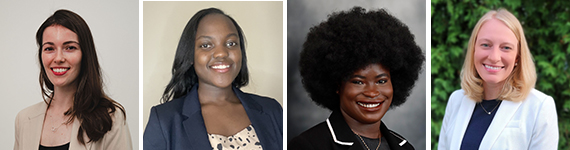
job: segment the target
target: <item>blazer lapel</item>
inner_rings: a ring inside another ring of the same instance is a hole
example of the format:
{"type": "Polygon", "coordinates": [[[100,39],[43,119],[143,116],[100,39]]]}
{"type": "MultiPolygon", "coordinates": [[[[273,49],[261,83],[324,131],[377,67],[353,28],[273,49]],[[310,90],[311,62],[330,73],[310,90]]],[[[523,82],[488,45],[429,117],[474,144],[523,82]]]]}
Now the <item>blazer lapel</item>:
{"type": "Polygon", "coordinates": [[[42,109],[38,109],[36,113],[28,117],[28,121],[23,128],[27,130],[24,135],[28,135],[24,138],[23,139],[27,142],[23,142],[22,148],[25,149],[38,149],[40,144],[41,137],[43,125],[44,118],[45,116],[45,112],[47,108],[47,103],[46,105],[43,101],[41,106],[39,107],[42,109]]]}
{"type": "Polygon", "coordinates": [[[457,120],[453,123],[455,127],[452,132],[453,133],[452,137],[458,137],[456,138],[451,139],[450,144],[451,149],[459,149],[461,145],[463,137],[470,120],[475,107],[476,103],[475,101],[470,99],[466,96],[462,96],[464,97],[461,100],[461,104],[456,118],[454,119],[457,120]]]}
{"type": "Polygon", "coordinates": [[[93,143],[94,142],[88,142],[88,143],[86,142],[90,140],[89,139],[86,135],[82,133],[84,138],[86,141],[85,145],[80,144],[78,139],[77,137],[79,133],[78,131],[79,131],[80,124],[81,122],[77,119],[79,118],[74,118],[74,120],[72,124],[72,131],[71,136],[70,145],[69,149],[80,150],[86,150],[90,149],[90,148],[93,143]]]}
{"type": "Polygon", "coordinates": [[[282,142],[277,140],[273,135],[276,134],[274,130],[271,130],[272,125],[270,121],[271,117],[266,113],[263,110],[261,105],[240,90],[234,87],[233,90],[236,95],[241,102],[248,116],[248,117],[251,122],[262,145],[263,149],[277,149],[277,147],[271,147],[278,144],[275,142],[282,142]]]}
{"type": "MultiPolygon", "coordinates": [[[[187,144],[191,146],[189,149],[210,149],[211,145],[208,139],[207,131],[205,125],[201,111],[201,106],[199,101],[197,89],[198,87],[196,84],[187,95],[184,101],[182,113],[183,116],[188,117],[182,121],[183,126],[186,133],[187,140],[187,144]]],[[[184,145],[183,143],[179,145],[184,145]]]]}
{"type": "Polygon", "coordinates": [[[504,100],[503,100],[501,105],[499,107],[490,125],[481,142],[482,143],[490,143],[488,144],[484,144],[480,145],[480,149],[484,150],[491,149],[491,148],[495,143],[499,136],[503,130],[511,120],[515,113],[518,109],[521,104],[521,102],[515,102],[504,100]]]}

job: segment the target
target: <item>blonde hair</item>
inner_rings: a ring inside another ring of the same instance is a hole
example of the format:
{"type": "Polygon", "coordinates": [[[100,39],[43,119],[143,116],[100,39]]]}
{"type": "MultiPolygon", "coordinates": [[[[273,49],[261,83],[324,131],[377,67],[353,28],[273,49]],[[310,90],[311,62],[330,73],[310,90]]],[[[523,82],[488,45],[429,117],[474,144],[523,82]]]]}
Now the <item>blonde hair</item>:
{"type": "Polygon", "coordinates": [[[525,38],[523,29],[518,19],[513,14],[506,10],[501,8],[501,9],[489,11],[478,21],[473,30],[469,40],[467,52],[461,73],[461,86],[467,96],[473,100],[480,102],[484,97],[483,81],[477,72],[475,67],[474,60],[475,42],[479,31],[482,26],[487,20],[494,19],[500,20],[502,22],[514,33],[518,41],[518,49],[517,54],[518,64],[509,75],[506,79],[497,99],[504,100],[514,101],[516,102],[524,100],[535,86],[537,76],[535,66],[525,38]]]}

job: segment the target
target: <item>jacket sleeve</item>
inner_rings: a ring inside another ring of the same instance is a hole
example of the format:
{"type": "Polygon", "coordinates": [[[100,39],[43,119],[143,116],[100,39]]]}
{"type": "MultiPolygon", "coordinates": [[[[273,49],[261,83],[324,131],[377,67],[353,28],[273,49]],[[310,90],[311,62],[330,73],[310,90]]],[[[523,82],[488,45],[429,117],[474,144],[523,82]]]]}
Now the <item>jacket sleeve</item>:
{"type": "Polygon", "coordinates": [[[113,113],[113,125],[111,130],[105,134],[101,144],[102,147],[98,148],[94,148],[97,149],[118,150],[132,150],[132,143],[130,131],[125,117],[120,109],[119,109],[113,113]]]}
{"type": "Polygon", "coordinates": [[[530,144],[528,149],[557,149],[558,145],[559,138],[558,129],[558,125],[556,109],[553,98],[548,95],[542,105],[538,111],[538,113],[532,134],[532,138],[530,140],[530,144]]]}
{"type": "Polygon", "coordinates": [[[20,134],[19,130],[20,124],[20,114],[19,112],[15,120],[15,135],[14,150],[18,150],[21,149],[20,146],[20,134]]]}
{"type": "Polygon", "coordinates": [[[451,94],[447,104],[443,120],[442,121],[441,128],[439,136],[438,145],[438,150],[445,150],[449,148],[450,141],[448,141],[448,137],[450,133],[447,132],[450,125],[451,117],[455,112],[453,111],[458,108],[454,108],[456,107],[460,107],[455,105],[455,101],[457,101],[463,96],[463,92],[460,92],[461,91],[456,91],[451,94]]]}
{"type": "Polygon", "coordinates": [[[152,107],[150,113],[151,111],[150,115],[143,137],[143,149],[146,150],[167,150],[166,141],[164,137],[164,134],[161,127],[160,122],[157,111],[155,107],[152,107]]]}

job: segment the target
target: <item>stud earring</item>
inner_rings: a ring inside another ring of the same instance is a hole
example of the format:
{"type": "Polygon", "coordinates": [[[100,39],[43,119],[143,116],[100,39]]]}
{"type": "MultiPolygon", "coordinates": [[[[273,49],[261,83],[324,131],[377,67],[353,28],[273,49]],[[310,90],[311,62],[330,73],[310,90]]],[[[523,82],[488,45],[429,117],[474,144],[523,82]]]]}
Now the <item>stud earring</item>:
{"type": "Polygon", "coordinates": [[[519,63],[515,63],[515,66],[519,65],[517,64],[519,63]]]}

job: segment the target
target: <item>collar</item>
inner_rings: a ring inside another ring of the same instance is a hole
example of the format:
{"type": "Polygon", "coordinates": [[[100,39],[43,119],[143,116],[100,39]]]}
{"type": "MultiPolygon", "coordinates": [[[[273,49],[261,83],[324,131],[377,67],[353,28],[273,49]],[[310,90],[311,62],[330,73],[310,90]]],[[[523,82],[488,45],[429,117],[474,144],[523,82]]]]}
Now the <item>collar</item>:
{"type": "MultiPolygon", "coordinates": [[[[334,111],[326,121],[329,130],[332,136],[334,142],[341,145],[352,146],[350,149],[362,149],[363,147],[357,140],[354,134],[344,119],[340,111],[334,111]],[[356,142],[357,144],[353,144],[356,142]]],[[[398,149],[405,145],[409,144],[408,141],[398,134],[388,129],[385,124],[381,122],[380,130],[382,134],[386,139],[391,149],[398,149]]]]}

